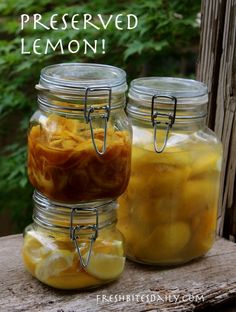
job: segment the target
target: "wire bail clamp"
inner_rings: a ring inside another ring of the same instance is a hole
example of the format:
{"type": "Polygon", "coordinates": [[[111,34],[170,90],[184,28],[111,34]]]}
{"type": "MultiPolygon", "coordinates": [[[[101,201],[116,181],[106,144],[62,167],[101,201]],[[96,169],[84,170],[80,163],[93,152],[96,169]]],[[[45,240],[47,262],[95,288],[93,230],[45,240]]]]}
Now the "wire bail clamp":
{"type": "Polygon", "coordinates": [[[109,118],[110,117],[111,105],[112,91],[110,87],[89,87],[85,89],[84,108],[84,118],[86,123],[90,125],[91,136],[93,145],[97,154],[99,155],[103,155],[106,151],[107,139],[107,130],[109,118]],[[94,132],[92,121],[93,117],[92,114],[96,111],[97,111],[102,109],[105,111],[103,115],[101,115],[101,117],[104,121],[104,128],[103,126],[104,134],[103,145],[101,150],[99,150],[95,141],[94,132]],[[104,106],[100,107],[98,107],[90,106],[88,109],[88,99],[89,93],[95,92],[99,92],[100,91],[107,91],[108,93],[108,104],[104,106]]]}
{"type": "Polygon", "coordinates": [[[156,94],[152,96],[151,115],[151,120],[154,130],[154,148],[156,153],[162,153],[164,150],[166,146],[168,140],[169,132],[173,125],[175,121],[177,104],[177,98],[173,96],[162,95],[160,94],[156,94]],[[168,114],[155,111],[155,102],[156,104],[158,98],[163,98],[170,99],[173,103],[174,104],[173,111],[168,114]],[[162,146],[159,149],[157,142],[157,133],[158,125],[161,125],[159,124],[164,124],[166,125],[166,129],[165,138],[162,146]],[[158,121],[157,117],[167,117],[169,120],[164,122],[159,120],[158,121]]]}
{"type": "Polygon", "coordinates": [[[78,208],[76,207],[71,209],[70,220],[70,238],[73,242],[79,256],[80,263],[83,268],[85,268],[88,266],[91,255],[92,248],[94,243],[95,242],[98,235],[98,209],[96,208],[78,208]],[[80,211],[81,212],[95,213],[95,223],[93,224],[86,225],[82,225],[76,224],[74,227],[74,219],[75,215],[79,215],[80,211]],[[89,249],[87,255],[85,260],[82,255],[78,240],[80,239],[80,236],[81,230],[87,230],[92,233],[90,234],[89,241],[89,249]]]}

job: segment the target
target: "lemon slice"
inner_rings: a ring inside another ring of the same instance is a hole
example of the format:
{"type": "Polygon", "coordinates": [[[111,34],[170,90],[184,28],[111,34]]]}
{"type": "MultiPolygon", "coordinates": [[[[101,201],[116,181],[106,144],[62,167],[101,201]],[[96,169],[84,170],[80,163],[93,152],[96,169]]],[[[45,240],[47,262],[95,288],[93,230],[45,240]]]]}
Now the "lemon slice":
{"type": "Polygon", "coordinates": [[[50,241],[47,240],[42,236],[33,231],[28,231],[24,239],[24,243],[23,250],[31,260],[31,262],[35,263],[36,264],[43,257],[50,253],[52,247],[50,241]]]}
{"type": "Polygon", "coordinates": [[[47,285],[60,289],[79,289],[91,287],[98,285],[102,285],[102,282],[98,279],[92,276],[85,272],[85,271],[82,270],[78,272],[77,271],[69,273],[67,272],[63,274],[62,272],[60,276],[58,276],[50,277],[47,281],[47,285]]]}
{"type": "MultiPolygon", "coordinates": [[[[120,256],[123,256],[124,252],[124,249],[123,242],[119,240],[112,240],[108,241],[107,239],[101,237],[96,240],[93,246],[93,250],[97,255],[97,253],[104,254],[108,254],[120,256]]],[[[108,235],[110,235],[107,233],[102,233],[108,235]]]]}
{"type": "Polygon", "coordinates": [[[43,245],[38,237],[37,238],[34,232],[28,232],[25,237],[24,242],[24,252],[26,252],[33,262],[37,262],[41,257],[41,253],[40,252],[41,248],[43,245]]]}
{"type": "Polygon", "coordinates": [[[46,257],[39,262],[36,267],[35,274],[38,279],[42,281],[47,281],[48,278],[55,276],[57,276],[62,272],[66,270],[71,267],[73,263],[73,259],[74,255],[70,251],[64,250],[57,250],[59,251],[54,251],[46,257]]]}
{"type": "Polygon", "coordinates": [[[93,253],[92,251],[88,266],[86,267],[86,271],[93,276],[99,278],[99,279],[110,280],[117,278],[122,272],[124,268],[125,262],[125,257],[121,257],[119,256],[101,253],[93,253]]]}

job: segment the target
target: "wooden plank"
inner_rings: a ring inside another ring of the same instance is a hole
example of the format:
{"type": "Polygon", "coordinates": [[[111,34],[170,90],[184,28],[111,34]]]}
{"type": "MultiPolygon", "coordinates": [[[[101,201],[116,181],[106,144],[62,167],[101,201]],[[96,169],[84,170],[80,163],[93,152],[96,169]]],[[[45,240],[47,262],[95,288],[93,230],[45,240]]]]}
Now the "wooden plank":
{"type": "Polygon", "coordinates": [[[214,129],[215,121],[215,115],[216,111],[215,104],[217,94],[219,69],[220,65],[220,59],[221,55],[220,52],[223,34],[226,0],[219,0],[213,1],[203,0],[201,10],[201,33],[199,53],[199,63],[197,69],[197,79],[206,83],[207,83],[209,92],[209,102],[208,111],[207,122],[210,128],[214,129]]]}
{"type": "Polygon", "coordinates": [[[236,73],[235,65],[236,61],[236,0],[228,0],[227,3],[225,15],[224,32],[222,44],[222,51],[219,76],[219,82],[216,105],[215,129],[218,135],[222,138],[224,150],[224,160],[223,167],[224,185],[222,185],[221,197],[220,202],[222,203],[220,213],[220,222],[219,233],[224,235],[226,238],[233,234],[236,238],[236,231],[234,231],[235,223],[233,223],[233,216],[236,212],[236,201],[235,197],[236,191],[235,177],[236,171],[236,161],[235,152],[236,148],[235,139],[236,127],[235,116],[236,112],[235,108],[236,96],[236,81],[235,77],[236,73]],[[234,197],[232,201],[232,194],[234,194],[234,197]]]}
{"type": "Polygon", "coordinates": [[[236,307],[236,273],[235,269],[236,257],[236,244],[222,239],[217,240],[212,250],[204,258],[176,268],[158,269],[154,267],[140,265],[127,261],[126,269],[120,280],[102,288],[90,291],[65,291],[52,289],[40,283],[25,271],[21,258],[20,251],[22,243],[22,236],[16,235],[1,238],[0,240],[0,310],[5,312],[26,311],[68,312],[76,311],[80,312],[101,311],[155,311],[172,312],[211,311],[211,307],[216,311],[223,311],[223,309],[217,310],[220,305],[229,302],[236,307]],[[120,295],[121,302],[102,302],[102,296],[106,296],[107,301],[111,295],[120,295]],[[129,301],[129,297],[121,298],[126,295],[147,296],[140,300],[129,301]],[[156,302],[146,302],[148,295],[150,300],[155,298],[156,302]]]}
{"type": "Polygon", "coordinates": [[[202,0],[202,25],[198,71],[197,78],[207,83],[209,90],[208,126],[214,130],[223,143],[223,159],[218,218],[218,232],[220,235],[233,240],[236,239],[236,182],[235,178],[236,172],[236,80],[236,0],[216,0],[214,1],[202,0]]]}

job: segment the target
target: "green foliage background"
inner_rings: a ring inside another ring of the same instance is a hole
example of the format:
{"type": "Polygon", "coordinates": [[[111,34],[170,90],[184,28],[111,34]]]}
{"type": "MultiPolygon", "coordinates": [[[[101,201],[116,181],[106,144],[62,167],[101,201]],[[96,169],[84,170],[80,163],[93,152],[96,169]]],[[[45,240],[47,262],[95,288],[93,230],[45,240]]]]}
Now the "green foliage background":
{"type": "MultiPolygon", "coordinates": [[[[9,0],[0,2],[0,141],[0,212],[4,216],[3,211],[10,211],[14,232],[22,231],[25,225],[31,222],[32,207],[31,202],[32,188],[27,180],[26,159],[26,136],[28,123],[30,116],[37,106],[34,86],[38,81],[41,68],[54,63],[67,62],[91,62],[111,64],[127,70],[129,81],[135,77],[151,75],[166,76],[187,76],[194,77],[195,65],[197,58],[197,48],[199,40],[199,28],[196,24],[196,17],[200,9],[200,0],[156,0],[120,1],[98,0],[89,1],[67,0],[54,1],[50,0],[9,0]],[[45,23],[53,13],[61,15],[68,13],[72,15],[78,13],[105,14],[136,14],[139,19],[139,25],[135,30],[127,31],[117,31],[112,24],[106,31],[98,31],[91,29],[78,31],[70,29],[65,31],[32,30],[32,24],[20,31],[20,14],[29,14],[41,13],[43,17],[45,23]],[[65,44],[74,39],[79,40],[85,38],[89,40],[105,38],[108,44],[108,49],[106,54],[101,53],[84,55],[80,53],[72,55],[66,53],[62,55],[58,52],[54,52],[47,55],[20,55],[20,42],[21,36],[25,38],[27,48],[32,49],[32,42],[37,38],[41,38],[43,43],[48,37],[54,43],[61,38],[65,44]]],[[[4,224],[4,217],[0,222],[4,224]]]]}

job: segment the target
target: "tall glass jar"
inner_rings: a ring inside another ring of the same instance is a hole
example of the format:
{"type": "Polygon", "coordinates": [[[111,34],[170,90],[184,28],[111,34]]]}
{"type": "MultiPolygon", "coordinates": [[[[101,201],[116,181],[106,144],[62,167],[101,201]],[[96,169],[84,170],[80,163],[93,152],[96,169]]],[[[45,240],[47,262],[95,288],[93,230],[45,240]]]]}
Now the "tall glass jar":
{"type": "Polygon", "coordinates": [[[45,284],[56,288],[65,289],[78,289],[96,287],[117,279],[121,274],[124,268],[125,261],[124,252],[123,238],[121,234],[116,228],[116,201],[111,201],[104,204],[96,202],[88,204],[77,204],[73,206],[50,201],[45,197],[36,191],[33,196],[34,204],[33,224],[29,225],[24,232],[24,242],[22,251],[24,264],[26,268],[32,275],[45,284]]]}
{"type": "Polygon", "coordinates": [[[132,122],[133,132],[133,143],[131,177],[127,190],[121,197],[119,201],[120,207],[118,211],[118,227],[125,237],[127,248],[127,256],[134,261],[151,264],[164,265],[176,265],[204,255],[211,247],[214,241],[216,224],[222,152],[221,144],[214,133],[205,125],[208,97],[206,85],[197,81],[187,79],[150,77],[132,80],[127,108],[128,115],[132,122]]]}
{"type": "Polygon", "coordinates": [[[107,200],[116,198],[124,192],[128,183],[130,172],[131,148],[131,127],[124,111],[126,84],[126,75],[124,71],[115,67],[106,65],[70,63],[54,65],[44,68],[41,72],[40,82],[36,87],[38,91],[38,101],[39,109],[32,115],[28,136],[28,175],[33,186],[39,191],[52,200],[69,203],[78,202],[85,202],[93,200],[107,200]]]}

